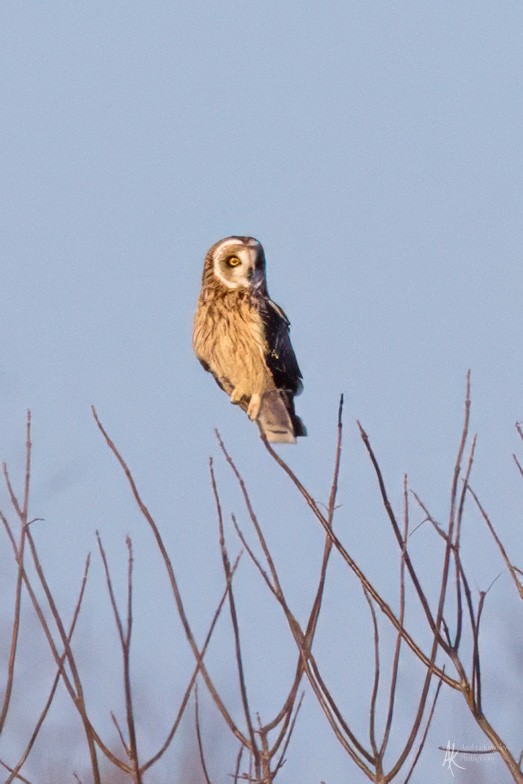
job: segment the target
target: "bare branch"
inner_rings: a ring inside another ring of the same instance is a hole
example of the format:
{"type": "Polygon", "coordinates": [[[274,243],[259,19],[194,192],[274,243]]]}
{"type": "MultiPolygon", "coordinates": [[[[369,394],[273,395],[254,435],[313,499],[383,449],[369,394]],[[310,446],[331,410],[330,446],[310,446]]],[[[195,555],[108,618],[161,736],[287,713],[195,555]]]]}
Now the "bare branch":
{"type": "Polygon", "coordinates": [[[520,596],[523,600],[523,585],[517,575],[516,571],[521,571],[516,569],[511,562],[502,542],[497,533],[488,515],[480,502],[478,497],[471,487],[468,485],[468,490],[472,496],[496,543],[509,572],[511,575],[520,596]]]}
{"type": "Polygon", "coordinates": [[[254,728],[251,717],[245,679],[240,639],[239,627],[232,583],[232,578],[229,558],[225,542],[222,511],[215,478],[212,458],[210,458],[210,468],[211,482],[216,503],[219,531],[219,540],[226,583],[229,589],[228,598],[235,643],[235,652],[241,696],[244,714],[250,739],[250,743],[245,744],[254,756],[255,765],[259,765],[259,751],[257,746],[254,728]]]}
{"type": "Polygon", "coordinates": [[[427,735],[433,718],[437,701],[443,681],[439,680],[436,688],[434,697],[427,720],[424,731],[422,736],[416,753],[414,757],[406,778],[404,784],[408,784],[409,781],[419,759],[426,742],[427,735]]]}
{"type": "Polygon", "coordinates": [[[374,756],[376,760],[377,769],[376,771],[377,775],[381,775],[381,761],[376,740],[376,705],[378,694],[380,675],[380,645],[378,625],[376,615],[372,601],[367,592],[364,589],[364,595],[369,607],[371,615],[374,637],[374,679],[370,702],[369,721],[369,737],[374,756]]]}
{"type": "Polygon", "coordinates": [[[299,699],[291,721],[289,727],[284,744],[283,745],[280,757],[276,764],[275,769],[276,773],[283,765],[285,761],[285,757],[290,741],[292,737],[298,715],[302,705],[304,697],[304,692],[302,692],[300,699],[299,699]]]}
{"type": "MultiPolygon", "coordinates": [[[[100,774],[95,745],[95,741],[111,759],[120,767],[121,763],[103,743],[95,731],[87,716],[85,698],[79,673],[73,653],[57,606],[42,568],[34,541],[30,529],[27,529],[27,538],[38,577],[44,591],[50,609],[64,647],[71,672],[74,686],[70,691],[73,701],[79,712],[82,721],[89,750],[91,766],[95,784],[101,784],[100,774]]],[[[56,661],[60,666],[60,659],[53,642],[52,651],[56,661]]],[[[64,683],[71,683],[64,676],[64,683]]]]}
{"type": "MultiPolygon", "coordinates": [[[[25,763],[35,743],[41,728],[50,708],[55,695],[58,684],[63,671],[63,666],[66,656],[65,650],[61,658],[61,662],[54,679],[49,696],[40,715],[27,745],[23,753],[18,762],[12,771],[11,776],[7,779],[5,784],[9,784],[17,775],[25,763]]],[[[89,553],[86,559],[82,581],[78,598],[75,606],[73,615],[68,634],[68,640],[70,644],[74,632],[83,600],[89,572],[91,558],[89,553]]]]}
{"type": "Polygon", "coordinates": [[[419,647],[409,633],[402,626],[390,607],[367,578],[330,527],[327,520],[321,512],[314,500],[292,470],[266,440],[262,438],[265,447],[271,456],[289,477],[305,500],[324,529],[329,539],[369,594],[416,655],[438,678],[442,678],[448,685],[455,689],[461,688],[459,682],[451,678],[433,663],[419,647]]]}
{"type": "Polygon", "coordinates": [[[238,780],[240,777],[239,771],[240,771],[241,762],[245,747],[241,744],[239,750],[237,757],[236,763],[235,772],[233,776],[234,780],[234,784],[237,784],[238,780]]]}
{"type": "MultiPolygon", "coordinates": [[[[15,666],[19,633],[21,604],[22,587],[24,567],[24,555],[26,532],[26,525],[22,522],[20,526],[20,537],[17,552],[18,569],[16,583],[10,647],[7,669],[7,677],[2,706],[0,714],[0,734],[4,726],[9,708],[14,680],[15,666]]],[[[0,512],[2,519],[4,519],[4,515],[0,512]]]]}
{"type": "MultiPolygon", "coordinates": [[[[1,765],[8,771],[12,774],[14,774],[14,778],[24,783],[25,784],[31,784],[30,780],[29,780],[23,776],[19,773],[14,773],[14,770],[9,767],[6,763],[1,760],[0,761],[0,765],[1,765]]],[[[13,776],[12,775],[11,780],[13,780],[13,776]]]]}
{"type": "MultiPolygon", "coordinates": [[[[471,627],[473,629],[475,622],[475,614],[472,599],[472,595],[466,574],[463,568],[458,550],[456,554],[456,564],[459,570],[461,580],[465,594],[471,627]]],[[[418,504],[425,514],[426,518],[424,522],[430,522],[434,529],[442,539],[446,542],[448,541],[448,534],[443,528],[433,517],[428,510],[426,506],[415,492],[410,491],[418,504]]],[[[454,645],[454,649],[457,653],[457,646],[458,640],[457,636],[454,645]]]]}
{"type": "MultiPolygon", "coordinates": [[[[357,422],[361,437],[367,450],[376,475],[384,508],[391,523],[392,527],[400,548],[403,548],[402,539],[400,529],[389,500],[381,470],[377,459],[372,448],[367,434],[363,428],[360,422],[357,422]]],[[[431,629],[438,638],[439,643],[444,650],[448,651],[448,645],[439,632],[439,625],[435,620],[430,609],[426,595],[421,585],[416,571],[411,561],[407,551],[405,551],[405,564],[431,629]]]]}
{"type": "MultiPolygon", "coordinates": [[[[197,678],[201,666],[201,662],[205,655],[217,622],[228,594],[229,588],[227,585],[213,616],[213,617],[198,659],[181,702],[178,712],[169,732],[167,737],[159,751],[144,764],[141,768],[142,773],[156,763],[166,751],[175,735],[186,708],[191,693],[197,678]]],[[[241,557],[241,552],[234,563],[231,571],[233,576],[235,572],[241,557]]]]}
{"type": "MultiPolygon", "coordinates": [[[[207,687],[224,718],[231,728],[236,727],[230,715],[226,709],[208,673],[200,653],[190,626],[171,560],[169,556],[157,525],[141,497],[133,476],[128,466],[103,426],[93,405],[92,410],[93,417],[107,445],[114,455],[125,474],[138,507],[152,532],[165,565],[179,617],[182,623],[187,640],[194,656],[199,665],[200,670],[207,687]]],[[[244,741],[243,735],[235,728],[234,732],[240,741],[244,741]]]]}
{"type": "MultiPolygon", "coordinates": [[[[369,769],[359,759],[350,742],[367,760],[372,761],[372,757],[358,741],[344,720],[329,691],[320,676],[317,666],[306,642],[304,633],[296,619],[288,606],[283,593],[279,587],[280,583],[276,569],[272,559],[270,559],[270,567],[275,586],[269,581],[268,585],[276,598],[282,608],[298,648],[303,667],[315,694],[337,738],[346,750],[354,759],[358,765],[369,773],[369,769]],[[343,732],[349,737],[350,743],[345,739],[343,732]],[[339,730],[341,725],[343,731],[339,730]]],[[[245,484],[231,458],[223,447],[224,452],[241,484],[250,515],[265,553],[266,544],[262,532],[251,504],[245,484]]],[[[254,556],[253,561],[264,576],[264,570],[254,556]]],[[[251,555],[250,548],[246,547],[251,555]]],[[[270,726],[275,726],[273,721],[270,726]]]]}
{"type": "MultiPolygon", "coordinates": [[[[436,627],[438,631],[444,617],[444,610],[448,584],[450,560],[454,543],[455,528],[458,532],[457,546],[459,547],[459,536],[460,514],[456,517],[456,507],[458,491],[458,481],[461,470],[461,465],[468,435],[470,416],[471,399],[470,394],[470,369],[467,373],[465,409],[464,420],[461,437],[455,464],[453,480],[451,490],[451,500],[447,535],[441,579],[440,593],[436,618],[436,627]]],[[[441,646],[451,657],[462,678],[464,674],[459,665],[459,661],[448,646],[441,646]]],[[[469,469],[471,469],[474,449],[472,448],[469,463],[469,469]]],[[[462,494],[460,506],[462,511],[464,494],[462,494]]]]}
{"type": "Polygon", "coordinates": [[[130,751],[129,746],[124,737],[123,732],[118,721],[116,716],[112,710],[110,713],[111,718],[116,729],[122,746],[125,752],[128,757],[130,756],[130,751]]]}
{"type": "MultiPolygon", "coordinates": [[[[382,743],[379,752],[382,759],[387,747],[392,725],[392,720],[396,695],[399,664],[401,651],[402,635],[398,632],[396,636],[396,640],[391,674],[388,709],[382,743]]],[[[405,554],[409,533],[409,515],[408,492],[408,485],[407,474],[404,477],[404,507],[403,530],[402,537],[403,543],[400,560],[399,589],[399,614],[398,618],[402,627],[404,626],[405,608],[405,554]]]]}
{"type": "MultiPolygon", "coordinates": [[[[456,630],[454,642],[452,646],[456,652],[460,645],[462,630],[462,585],[466,585],[463,580],[463,570],[461,565],[460,550],[462,520],[466,493],[472,468],[477,439],[475,434],[471,448],[465,478],[462,484],[462,489],[460,499],[454,543],[452,547],[452,554],[454,559],[455,575],[456,601],[456,630]]],[[[450,643],[450,636],[449,634],[449,645],[450,643]]]]}
{"type": "Polygon", "coordinates": [[[199,718],[198,686],[196,682],[194,691],[195,697],[195,726],[197,738],[200,760],[206,783],[207,784],[212,784],[208,772],[205,759],[202,741],[199,718]]]}
{"type": "Polygon", "coordinates": [[[21,603],[22,583],[24,567],[24,556],[30,485],[31,459],[31,412],[28,410],[26,422],[26,459],[24,493],[22,505],[20,506],[11,485],[6,463],[3,466],[5,481],[14,507],[20,522],[20,537],[17,556],[18,568],[15,592],[15,598],[7,672],[7,678],[2,706],[0,713],[0,735],[4,726],[9,708],[14,680],[14,676],[19,630],[21,603]]]}
{"type": "Polygon", "coordinates": [[[127,613],[127,619],[125,629],[119,612],[114,592],[108,561],[98,530],[96,534],[105,572],[107,585],[116,625],[119,635],[122,654],[123,673],[126,710],[127,728],[129,740],[128,744],[123,741],[123,735],[121,738],[128,755],[133,772],[133,778],[136,784],[141,784],[142,779],[139,762],[131,685],[130,664],[130,652],[132,628],[132,582],[133,558],[132,541],[128,535],[126,542],[128,553],[127,613]]]}

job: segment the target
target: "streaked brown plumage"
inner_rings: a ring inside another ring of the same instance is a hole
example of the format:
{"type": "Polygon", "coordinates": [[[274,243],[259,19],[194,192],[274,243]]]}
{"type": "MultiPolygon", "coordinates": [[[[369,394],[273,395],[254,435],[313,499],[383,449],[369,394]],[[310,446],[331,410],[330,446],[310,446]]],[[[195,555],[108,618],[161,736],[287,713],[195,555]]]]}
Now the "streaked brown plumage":
{"type": "Polygon", "coordinates": [[[196,355],[206,370],[211,372],[219,385],[229,396],[231,401],[245,410],[250,418],[256,421],[269,442],[294,443],[297,436],[306,436],[306,429],[294,410],[294,397],[302,390],[301,375],[289,337],[289,322],[284,313],[268,296],[265,274],[265,256],[261,244],[252,237],[229,237],[215,243],[206,255],[202,280],[202,286],[194,322],[193,344],[196,355]]]}

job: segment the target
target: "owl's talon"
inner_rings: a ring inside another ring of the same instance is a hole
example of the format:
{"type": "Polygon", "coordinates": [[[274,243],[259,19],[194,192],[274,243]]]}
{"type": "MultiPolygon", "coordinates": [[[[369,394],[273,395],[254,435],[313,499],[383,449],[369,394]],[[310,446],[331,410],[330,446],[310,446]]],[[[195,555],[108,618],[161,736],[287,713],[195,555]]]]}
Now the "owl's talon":
{"type": "Polygon", "coordinates": [[[250,419],[254,421],[258,418],[260,412],[262,397],[259,393],[254,393],[251,397],[247,410],[247,414],[250,419]]]}
{"type": "Polygon", "coordinates": [[[237,387],[236,388],[235,387],[230,395],[230,402],[234,404],[238,404],[244,396],[242,390],[237,387]]]}

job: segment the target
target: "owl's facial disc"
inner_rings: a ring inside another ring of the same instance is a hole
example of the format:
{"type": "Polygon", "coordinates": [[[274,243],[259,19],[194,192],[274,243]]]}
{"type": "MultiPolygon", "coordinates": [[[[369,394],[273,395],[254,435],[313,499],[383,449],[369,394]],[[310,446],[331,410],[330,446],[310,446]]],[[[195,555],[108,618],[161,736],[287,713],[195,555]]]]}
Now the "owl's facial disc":
{"type": "Polygon", "coordinates": [[[250,288],[260,283],[255,282],[257,276],[256,265],[258,243],[254,241],[245,242],[238,238],[232,237],[221,242],[214,250],[214,274],[228,289],[250,288]]]}

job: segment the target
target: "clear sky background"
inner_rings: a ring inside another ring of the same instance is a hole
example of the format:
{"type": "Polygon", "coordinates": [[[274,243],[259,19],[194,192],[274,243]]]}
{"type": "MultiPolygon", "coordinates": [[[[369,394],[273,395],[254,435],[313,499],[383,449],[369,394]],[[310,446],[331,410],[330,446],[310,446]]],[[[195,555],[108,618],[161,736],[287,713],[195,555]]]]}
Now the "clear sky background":
{"type": "MultiPolygon", "coordinates": [[[[296,403],[310,436],[282,452],[316,498],[327,500],[339,394],[345,392],[346,451],[337,522],[342,537],[387,591],[395,592],[394,547],[354,421],[362,420],[379,455],[395,506],[400,510],[403,472],[439,519],[445,519],[462,418],[466,370],[472,368],[472,429],[480,433],[473,482],[517,562],[521,563],[521,482],[510,455],[521,447],[513,423],[522,417],[523,182],[522,155],[523,5],[519,2],[252,2],[177,2],[3,0],[0,9],[0,149],[2,192],[0,207],[0,420],[1,454],[22,486],[25,409],[32,409],[34,449],[32,515],[45,518],[34,534],[65,614],[70,612],[86,552],[95,549],[94,529],[101,530],[118,580],[125,577],[125,534],[135,540],[137,579],[136,681],[141,700],[143,744],[154,747],[191,662],[179,630],[173,624],[162,566],[115,463],[90,418],[92,403],[126,458],[170,548],[196,632],[202,636],[223,585],[207,459],[214,454],[226,513],[234,511],[249,530],[239,494],[215,444],[216,426],[242,470],[301,618],[306,612],[322,551],[319,528],[264,451],[255,428],[202,370],[191,351],[192,322],[205,251],[229,233],[253,235],[265,245],[270,295],[287,311],[306,389],[296,403]]],[[[363,733],[371,683],[358,669],[371,647],[368,617],[359,588],[340,572],[326,602],[324,634],[317,641],[326,669],[347,693],[344,707],[363,733]]],[[[247,560],[237,580],[246,619],[246,643],[253,705],[268,719],[292,672],[293,647],[247,560]]],[[[521,682],[501,678],[521,665],[513,635],[517,597],[504,574],[490,594],[484,638],[492,712],[517,750],[521,744],[521,682]]],[[[93,693],[92,710],[103,727],[111,707],[121,708],[116,638],[111,628],[99,560],[96,556],[83,620],[78,635],[93,693]]],[[[309,693],[282,782],[360,782],[361,776],[337,749],[309,693]]],[[[448,699],[415,781],[445,781],[438,744],[484,742],[456,700],[448,699]]],[[[474,589],[485,589],[503,568],[475,513],[465,534],[474,589]]],[[[41,673],[42,693],[19,686],[17,723],[3,748],[18,749],[47,687],[49,656],[42,644],[40,660],[20,672],[27,677],[41,673]]],[[[206,723],[214,744],[214,778],[225,781],[235,753],[209,705],[206,723]]],[[[226,622],[211,653],[220,686],[236,700],[226,622]]],[[[438,555],[429,531],[417,552],[429,585],[438,555]]],[[[474,782],[509,781],[504,767],[492,762],[474,766],[474,782]]],[[[52,732],[30,768],[38,782],[41,760],[53,771],[52,732]]],[[[160,766],[151,781],[171,781],[170,775],[160,766]]],[[[65,703],[53,716],[57,728],[65,721],[65,703]]],[[[183,758],[183,743],[172,752],[171,767],[183,758]]],[[[31,660],[31,634],[24,655],[31,660]]],[[[239,549],[230,529],[231,551],[239,549]]]]}

